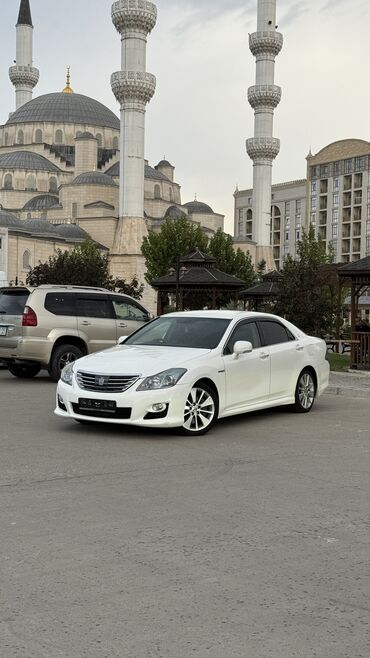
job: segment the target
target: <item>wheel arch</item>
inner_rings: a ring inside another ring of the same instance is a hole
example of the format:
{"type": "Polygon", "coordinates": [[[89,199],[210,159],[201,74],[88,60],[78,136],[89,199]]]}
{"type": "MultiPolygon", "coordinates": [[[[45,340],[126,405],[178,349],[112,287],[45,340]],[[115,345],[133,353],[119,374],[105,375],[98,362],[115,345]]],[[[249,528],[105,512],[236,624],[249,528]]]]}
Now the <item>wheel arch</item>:
{"type": "Polygon", "coordinates": [[[202,384],[202,383],[206,385],[212,389],[216,395],[218,404],[219,406],[220,398],[218,388],[213,380],[207,377],[202,377],[198,379],[197,380],[193,386],[196,386],[202,384]]]}
{"type": "Polygon", "coordinates": [[[87,347],[85,342],[80,338],[76,336],[72,335],[67,335],[63,336],[60,336],[55,342],[51,353],[50,362],[56,349],[60,346],[65,344],[69,345],[73,345],[77,347],[82,350],[82,351],[85,356],[87,353],[87,347]]]}
{"type": "Polygon", "coordinates": [[[304,372],[309,372],[312,376],[314,381],[315,389],[315,396],[316,398],[318,387],[318,378],[317,373],[315,369],[312,365],[308,365],[303,368],[302,369],[299,375],[297,382],[297,384],[301,376],[304,372]]]}

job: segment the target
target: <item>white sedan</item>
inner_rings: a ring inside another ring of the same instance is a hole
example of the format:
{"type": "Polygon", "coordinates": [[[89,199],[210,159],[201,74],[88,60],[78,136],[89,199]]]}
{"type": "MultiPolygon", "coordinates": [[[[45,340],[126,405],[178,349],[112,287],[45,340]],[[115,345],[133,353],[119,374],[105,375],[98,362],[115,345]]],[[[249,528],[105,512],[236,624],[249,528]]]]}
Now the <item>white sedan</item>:
{"type": "Polygon", "coordinates": [[[203,434],[220,418],[275,406],[290,405],[298,412],[310,412],[315,400],[328,386],[329,364],[325,358],[326,346],[323,340],[309,336],[287,321],[277,316],[259,313],[230,311],[197,311],[170,314],[157,318],[128,337],[122,337],[116,347],[84,357],[66,366],[58,383],[55,413],[60,417],[71,418],[83,423],[96,422],[167,428],[181,428],[182,432],[193,436],[203,434]]]}

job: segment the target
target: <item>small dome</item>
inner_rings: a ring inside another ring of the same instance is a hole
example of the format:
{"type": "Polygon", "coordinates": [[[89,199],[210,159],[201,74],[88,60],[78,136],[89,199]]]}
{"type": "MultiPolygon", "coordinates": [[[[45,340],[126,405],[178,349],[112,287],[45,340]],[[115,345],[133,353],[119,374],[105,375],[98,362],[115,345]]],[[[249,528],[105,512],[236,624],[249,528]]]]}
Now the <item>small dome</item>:
{"type": "MultiPolygon", "coordinates": [[[[169,178],[162,173],[158,171],[154,168],[146,164],[145,167],[145,174],[144,172],[145,179],[160,180],[171,182],[169,178]]],[[[119,177],[120,173],[120,164],[121,163],[117,162],[111,166],[106,172],[107,176],[119,177]]]]}
{"type": "Polygon", "coordinates": [[[170,162],[166,161],[168,160],[163,159],[155,166],[158,167],[169,167],[173,168],[173,167],[170,162]]]}
{"type": "Polygon", "coordinates": [[[23,229],[23,222],[20,220],[14,215],[13,214],[3,210],[0,210],[0,225],[1,227],[10,228],[16,228],[23,229]]]}
{"type": "Polygon", "coordinates": [[[49,194],[43,194],[45,195],[40,195],[33,198],[28,201],[25,205],[23,209],[25,211],[30,211],[34,210],[38,211],[48,209],[55,206],[59,204],[59,200],[58,196],[53,195],[49,194]]]}
{"type": "Polygon", "coordinates": [[[91,133],[87,131],[85,131],[75,137],[75,140],[92,140],[90,139],[96,140],[97,138],[91,133]]]}
{"type": "Polygon", "coordinates": [[[32,170],[43,171],[60,172],[60,169],[46,158],[36,153],[25,151],[17,151],[0,155],[0,169],[6,169],[13,170],[17,169],[24,170],[32,170]]]}
{"type": "Polygon", "coordinates": [[[168,208],[165,213],[164,218],[165,219],[171,219],[176,220],[186,218],[186,213],[176,206],[173,205],[168,208]]]}
{"type": "Polygon", "coordinates": [[[75,224],[60,224],[55,226],[59,235],[66,238],[80,239],[84,240],[90,237],[88,233],[82,228],[75,224]]]}
{"type": "Polygon", "coordinates": [[[83,173],[79,175],[72,181],[71,185],[95,185],[112,186],[116,187],[117,185],[115,181],[113,181],[112,176],[103,173],[98,171],[89,172],[83,173]]]}
{"type": "Polygon", "coordinates": [[[50,223],[46,220],[38,219],[30,219],[22,221],[22,224],[26,230],[32,233],[37,234],[52,234],[57,236],[58,232],[55,226],[50,223]]]}
{"type": "Polygon", "coordinates": [[[196,200],[195,201],[189,202],[184,204],[184,205],[188,210],[189,214],[214,214],[214,212],[210,206],[206,204],[196,200]]]}

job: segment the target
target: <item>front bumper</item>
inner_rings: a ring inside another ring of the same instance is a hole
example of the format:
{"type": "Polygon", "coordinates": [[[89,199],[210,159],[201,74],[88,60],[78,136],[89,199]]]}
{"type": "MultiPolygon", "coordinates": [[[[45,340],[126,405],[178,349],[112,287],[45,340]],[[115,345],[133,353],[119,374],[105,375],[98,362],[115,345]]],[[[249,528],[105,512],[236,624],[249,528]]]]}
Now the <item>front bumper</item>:
{"type": "Polygon", "coordinates": [[[61,417],[74,419],[112,424],[120,424],[147,427],[173,428],[182,426],[184,421],[184,409],[189,390],[189,386],[179,383],[172,388],[150,391],[136,391],[139,381],[135,386],[122,393],[117,394],[92,392],[81,389],[75,383],[71,386],[59,381],[57,388],[55,414],[61,417]],[[85,398],[93,400],[105,400],[115,402],[118,410],[131,409],[130,418],[102,417],[98,415],[76,413],[73,405],[78,405],[80,398],[85,398]],[[153,412],[152,406],[159,403],[168,405],[167,416],[163,417],[151,417],[146,419],[147,414],[153,412]],[[62,400],[65,410],[60,407],[58,399],[62,400]]]}

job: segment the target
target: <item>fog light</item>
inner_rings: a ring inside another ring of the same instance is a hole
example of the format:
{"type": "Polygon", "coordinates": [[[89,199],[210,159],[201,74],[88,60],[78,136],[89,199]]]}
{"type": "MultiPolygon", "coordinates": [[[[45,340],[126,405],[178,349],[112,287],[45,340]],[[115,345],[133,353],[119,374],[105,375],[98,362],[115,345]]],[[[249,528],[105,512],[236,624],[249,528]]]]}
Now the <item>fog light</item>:
{"type": "Polygon", "coordinates": [[[59,408],[63,410],[63,411],[67,411],[67,408],[61,396],[58,393],[58,404],[59,408]]]}
{"type": "Polygon", "coordinates": [[[165,410],[166,408],[166,404],[164,403],[157,403],[152,405],[152,411],[155,413],[159,413],[165,410]]]}

